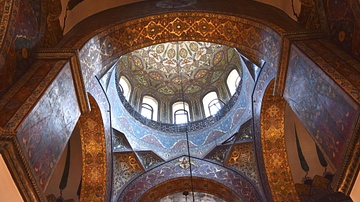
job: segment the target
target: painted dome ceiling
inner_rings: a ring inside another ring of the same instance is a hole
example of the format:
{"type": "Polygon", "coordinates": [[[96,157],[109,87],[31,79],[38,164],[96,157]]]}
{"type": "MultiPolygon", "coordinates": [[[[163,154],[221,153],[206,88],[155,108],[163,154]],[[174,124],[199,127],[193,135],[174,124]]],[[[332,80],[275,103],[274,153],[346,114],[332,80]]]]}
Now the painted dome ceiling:
{"type": "Polygon", "coordinates": [[[181,86],[183,86],[186,95],[202,95],[211,89],[218,82],[226,82],[226,71],[233,69],[228,67],[238,64],[238,55],[234,49],[230,47],[222,45],[207,42],[185,41],[178,41],[159,44],[154,45],[137,50],[122,56],[119,61],[117,71],[120,76],[125,75],[134,88],[139,88],[143,89],[142,94],[148,94],[159,97],[179,95],[181,91],[181,86]]]}

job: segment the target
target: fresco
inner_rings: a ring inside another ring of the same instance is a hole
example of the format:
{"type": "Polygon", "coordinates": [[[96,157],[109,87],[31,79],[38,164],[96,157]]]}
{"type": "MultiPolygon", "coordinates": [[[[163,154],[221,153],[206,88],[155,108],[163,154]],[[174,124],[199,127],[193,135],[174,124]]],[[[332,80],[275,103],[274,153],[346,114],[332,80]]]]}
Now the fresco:
{"type": "Polygon", "coordinates": [[[34,57],[34,51],[40,40],[40,19],[41,17],[40,0],[36,0],[32,1],[4,1],[0,7],[4,6],[1,11],[5,11],[1,17],[3,17],[2,26],[8,28],[2,31],[6,32],[1,34],[3,39],[6,40],[2,43],[0,58],[0,81],[0,95],[12,84],[19,80],[21,76],[25,73],[35,60],[34,57]]]}
{"type": "MultiPolygon", "coordinates": [[[[71,44],[71,47],[81,46],[80,52],[81,64],[83,67],[83,73],[86,84],[93,76],[97,75],[100,77],[109,69],[105,68],[99,69],[99,67],[103,67],[115,60],[122,55],[131,51],[153,44],[163,42],[165,38],[174,40],[178,37],[182,37],[181,40],[194,39],[208,41],[211,39],[219,43],[231,46],[240,47],[246,53],[262,56],[275,70],[278,62],[280,42],[279,34],[263,25],[243,19],[234,18],[226,16],[216,17],[212,14],[207,14],[195,13],[190,17],[181,13],[155,16],[165,22],[166,26],[154,19],[154,16],[139,19],[115,26],[110,30],[106,30],[102,32],[95,38],[86,42],[79,41],[77,45],[71,44]],[[208,21],[203,20],[205,15],[208,21]]],[[[283,31],[280,27],[272,27],[279,32],[283,31]]]]}
{"type": "Polygon", "coordinates": [[[266,173],[270,188],[272,193],[272,197],[274,201],[298,201],[298,195],[296,192],[289,164],[287,160],[288,158],[286,149],[284,129],[285,107],[286,101],[281,97],[273,95],[274,83],[273,79],[268,85],[264,93],[264,96],[261,105],[260,127],[262,151],[266,173]]]}
{"type": "MultiPolygon", "coordinates": [[[[178,157],[187,154],[187,143],[184,132],[167,132],[146,126],[135,119],[125,108],[119,98],[115,80],[115,70],[110,78],[105,77],[109,82],[107,89],[107,94],[112,106],[117,106],[112,108],[112,125],[115,129],[114,138],[113,137],[114,158],[125,155],[142,163],[146,170],[151,166],[161,165],[164,162],[178,157]],[[131,151],[135,151],[138,158],[135,157],[131,151]],[[148,151],[156,151],[153,154],[148,151]]],[[[199,158],[207,154],[208,159],[226,164],[226,155],[231,148],[231,145],[224,147],[219,146],[231,136],[237,133],[241,125],[246,122],[247,123],[236,138],[239,145],[232,150],[232,154],[241,151],[246,155],[250,155],[251,162],[241,167],[238,162],[231,162],[233,169],[243,174],[243,176],[253,184],[257,184],[257,189],[261,190],[259,174],[253,170],[257,170],[257,164],[254,164],[255,157],[253,147],[246,147],[239,143],[253,141],[252,130],[248,128],[252,126],[250,110],[246,110],[251,104],[250,97],[254,83],[253,79],[246,67],[243,67],[244,74],[239,97],[234,103],[233,109],[220,120],[209,127],[207,127],[189,132],[189,143],[191,155],[199,158]],[[212,149],[216,146],[216,149],[212,149]]],[[[122,163],[114,163],[114,174],[114,192],[119,193],[130,182],[138,176],[140,171],[128,173],[126,180],[117,175],[124,172],[122,169],[122,163]]],[[[241,164],[245,163],[241,161],[241,164]]]]}
{"type": "MultiPolygon", "coordinates": [[[[129,114],[122,104],[117,94],[114,78],[111,78],[107,93],[112,106],[118,106],[113,108],[112,109],[112,124],[115,129],[125,134],[134,150],[154,150],[163,159],[167,160],[186,153],[186,140],[184,132],[177,132],[169,133],[158,130],[142,125],[138,127],[139,122],[129,114]]],[[[254,83],[247,69],[244,69],[243,83],[239,98],[231,111],[223,117],[221,121],[214,123],[211,128],[208,127],[203,129],[189,132],[190,149],[193,156],[201,157],[211,150],[213,146],[220,144],[229,137],[237,132],[242,124],[251,118],[251,110],[245,110],[251,103],[250,96],[254,83]]]]}
{"type": "MultiPolygon", "coordinates": [[[[18,128],[17,137],[34,174],[41,189],[46,190],[48,182],[58,160],[75,126],[77,120],[80,115],[80,111],[78,105],[71,73],[70,66],[66,65],[58,74],[53,82],[48,87],[45,83],[53,80],[49,78],[43,80],[39,87],[43,88],[47,87],[46,90],[40,99],[32,109],[18,128]]],[[[56,66],[52,68],[56,71],[56,66]]],[[[32,96],[36,96],[36,94],[32,94],[32,96]]]]}
{"type": "Polygon", "coordinates": [[[109,197],[107,194],[107,187],[110,183],[107,176],[109,176],[107,162],[106,141],[104,125],[103,118],[101,114],[101,111],[93,96],[89,95],[89,99],[91,108],[91,112],[82,115],[79,120],[79,126],[81,139],[82,153],[82,175],[81,196],[81,200],[88,201],[105,201],[109,197]]]}
{"type": "Polygon", "coordinates": [[[322,0],[323,2],[330,33],[331,38],[334,42],[348,53],[360,60],[360,20],[359,16],[360,10],[360,4],[359,0],[346,0],[340,1],[326,0],[322,0]]]}
{"type": "Polygon", "coordinates": [[[12,118],[15,113],[26,113],[29,111],[25,111],[23,104],[27,102],[28,106],[26,110],[30,110],[31,105],[33,105],[43,92],[45,88],[49,83],[49,72],[56,72],[54,74],[58,73],[59,69],[59,66],[62,66],[64,62],[60,64],[55,61],[38,61],[33,67],[23,78],[23,79],[14,86],[1,98],[0,107],[3,115],[0,118],[0,125],[8,127],[16,128],[18,123],[10,123],[12,118]],[[30,105],[28,98],[32,96],[30,105]],[[54,66],[58,66],[55,69],[54,66]]]}
{"type": "Polygon", "coordinates": [[[312,61],[306,58],[294,45],[291,50],[291,60],[289,64],[289,68],[284,96],[293,110],[297,115],[312,136],[329,159],[330,164],[337,170],[345,157],[345,153],[358,117],[360,112],[359,108],[355,101],[351,98],[332,80],[322,72],[318,66],[312,61]]]}
{"type": "MultiPolygon", "coordinates": [[[[156,98],[161,98],[160,102],[165,102],[162,100],[174,100],[177,96],[181,97],[179,93],[182,87],[184,90],[184,97],[188,99],[192,98],[196,99],[206,93],[210,85],[217,89],[219,88],[215,85],[221,80],[225,80],[228,73],[232,68],[240,66],[238,63],[240,63],[239,55],[234,48],[218,44],[208,42],[188,41],[180,41],[175,42],[163,43],[142,48],[122,56],[118,61],[116,70],[118,77],[125,75],[132,85],[138,89],[143,89],[144,92],[140,91],[141,95],[145,94],[149,94],[156,98]]],[[[241,78],[242,76],[242,69],[237,68],[241,78]]],[[[171,105],[166,103],[165,105],[171,105]]]]}
{"type": "Polygon", "coordinates": [[[360,104],[360,89],[358,88],[360,85],[360,72],[359,70],[360,62],[339,49],[336,49],[336,46],[327,40],[306,40],[308,41],[296,42],[293,44],[300,49],[303,53],[316,63],[321,69],[351,97],[358,103],[360,104]]]}
{"type": "MultiPolygon", "coordinates": [[[[286,155],[285,142],[281,140],[283,134],[281,132],[283,129],[283,119],[281,114],[284,110],[275,110],[277,105],[279,105],[278,109],[281,109],[281,105],[283,101],[281,97],[273,96],[274,79],[275,75],[274,70],[265,63],[265,65],[261,71],[253,93],[253,101],[254,125],[253,129],[255,150],[256,150],[257,164],[260,171],[266,171],[259,173],[265,195],[269,198],[275,197],[277,201],[287,201],[290,199],[296,201],[297,199],[297,194],[295,188],[292,183],[291,175],[289,167],[284,159],[288,158],[283,156],[286,155]],[[267,112],[267,109],[271,107],[272,104],[276,106],[271,108],[274,109],[267,112]],[[267,89],[267,94],[264,93],[267,89]]],[[[243,126],[245,130],[249,123],[243,126]]]]}
{"type": "Polygon", "coordinates": [[[227,158],[225,165],[230,167],[240,172],[255,184],[259,188],[257,189],[261,189],[260,179],[259,176],[257,164],[256,160],[254,143],[252,142],[244,142],[246,143],[235,144],[233,145],[231,150],[227,158]]]}
{"type": "Polygon", "coordinates": [[[151,151],[137,151],[136,154],[141,162],[145,170],[148,170],[164,162],[160,157],[153,152],[151,151]]]}
{"type": "MultiPolygon", "coordinates": [[[[237,194],[239,198],[248,201],[260,201],[264,200],[263,197],[257,191],[252,184],[247,181],[244,177],[233,171],[225,168],[221,166],[204,161],[196,158],[192,158],[193,170],[193,176],[199,178],[211,179],[212,180],[223,184],[237,194]]],[[[116,201],[136,201],[146,192],[152,187],[162,183],[162,182],[176,178],[189,176],[189,171],[186,167],[182,167],[178,164],[179,160],[178,158],[170,161],[163,165],[149,171],[146,175],[142,175],[128,185],[116,201]]]]}
{"type": "Polygon", "coordinates": [[[124,185],[128,184],[133,178],[140,175],[144,170],[139,160],[134,152],[123,152],[119,153],[114,153],[113,163],[114,169],[113,187],[113,191],[112,196],[113,198],[119,195],[119,194],[124,187],[124,185]]]}
{"type": "MultiPolygon", "coordinates": [[[[95,140],[99,142],[101,140],[105,147],[103,147],[103,151],[106,156],[100,158],[104,161],[104,162],[106,166],[106,173],[112,173],[112,157],[111,153],[112,149],[112,133],[110,109],[110,104],[106,97],[105,93],[102,88],[102,87],[96,77],[95,76],[89,85],[89,89],[88,90],[90,94],[95,100],[97,105],[98,105],[101,115],[101,121],[103,124],[103,137],[99,140],[95,140]]],[[[106,175],[106,187],[111,187],[111,175],[107,174],[106,175]]],[[[106,189],[106,192],[107,191],[105,200],[107,200],[110,195],[110,189],[106,189]]],[[[100,122],[100,117],[96,117],[96,121],[100,122]]]]}
{"type": "Polygon", "coordinates": [[[207,155],[203,158],[208,159],[214,162],[218,162],[222,164],[226,161],[226,157],[228,154],[230,150],[232,145],[228,144],[224,145],[219,145],[217,146],[207,154],[207,155]]]}

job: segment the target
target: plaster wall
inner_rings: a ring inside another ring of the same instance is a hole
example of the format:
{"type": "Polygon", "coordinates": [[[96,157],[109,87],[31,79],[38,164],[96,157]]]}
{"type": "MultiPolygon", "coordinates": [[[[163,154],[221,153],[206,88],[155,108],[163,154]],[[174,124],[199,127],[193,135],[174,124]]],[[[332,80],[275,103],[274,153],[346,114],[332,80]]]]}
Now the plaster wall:
{"type": "Polygon", "coordinates": [[[6,165],[6,164],[1,154],[0,155],[0,177],[1,181],[0,186],[0,201],[7,201],[18,202],[22,202],[23,200],[18,190],[14,181],[13,180],[9,170],[6,165]]]}
{"type": "Polygon", "coordinates": [[[359,202],[360,200],[360,176],[358,173],[357,180],[355,182],[354,186],[350,194],[351,199],[355,202],[359,202]]]}

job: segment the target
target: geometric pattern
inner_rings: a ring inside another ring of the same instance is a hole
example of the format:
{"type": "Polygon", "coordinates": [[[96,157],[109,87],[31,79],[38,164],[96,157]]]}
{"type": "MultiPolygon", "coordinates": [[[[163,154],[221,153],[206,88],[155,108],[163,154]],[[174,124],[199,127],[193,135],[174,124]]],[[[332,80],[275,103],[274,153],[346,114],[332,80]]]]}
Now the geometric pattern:
{"type": "Polygon", "coordinates": [[[114,175],[113,184],[113,196],[117,195],[121,189],[123,189],[126,184],[132,179],[137,176],[145,170],[143,168],[135,153],[133,152],[123,152],[121,153],[114,153],[113,158],[113,177],[114,175]]]}
{"type": "Polygon", "coordinates": [[[274,64],[277,64],[280,44],[277,32],[281,34],[284,30],[272,24],[268,24],[272,29],[253,21],[225,15],[197,12],[191,13],[177,12],[141,18],[116,25],[110,30],[105,30],[99,34],[96,40],[90,40],[87,44],[83,44],[80,51],[81,65],[83,67],[85,83],[92,78],[95,72],[106,72],[106,69],[98,69],[107,64],[99,64],[103,61],[112,61],[127,53],[152,44],[156,44],[165,41],[185,40],[212,41],[216,41],[219,43],[230,46],[241,47],[242,51],[263,57],[272,68],[276,68],[274,64]],[[98,60],[102,57],[102,61],[98,60]]]}
{"type": "Polygon", "coordinates": [[[244,176],[246,176],[255,184],[260,188],[261,187],[260,183],[260,179],[256,160],[254,144],[253,142],[248,142],[244,143],[234,144],[229,155],[226,162],[226,166],[230,167],[236,170],[241,172],[244,176]]]}
{"type": "Polygon", "coordinates": [[[106,148],[104,131],[104,127],[102,119],[101,112],[97,103],[93,97],[89,95],[89,99],[91,108],[91,112],[85,114],[81,116],[79,120],[81,140],[82,152],[82,171],[81,196],[81,200],[86,201],[104,201],[106,194],[106,177],[111,173],[107,173],[106,164],[106,148]]]}
{"type": "Polygon", "coordinates": [[[139,159],[142,163],[142,164],[146,171],[147,170],[156,166],[165,161],[162,159],[157,155],[154,152],[150,151],[137,151],[136,153],[139,158],[139,159]]]}
{"type": "Polygon", "coordinates": [[[204,158],[221,164],[222,165],[225,161],[227,154],[228,154],[231,147],[231,145],[220,145],[218,146],[217,146],[207,154],[204,158]]]}
{"type": "Polygon", "coordinates": [[[225,69],[230,69],[237,65],[231,63],[235,60],[231,59],[236,55],[234,49],[227,46],[207,42],[189,41],[180,41],[178,42],[171,42],[158,44],[139,49],[122,56],[119,61],[117,67],[117,72],[119,76],[125,75],[130,82],[132,86],[138,89],[147,89],[144,93],[149,94],[160,100],[160,97],[171,96],[166,99],[172,99],[183,90],[185,94],[202,94],[208,89],[212,87],[217,88],[216,82],[221,79],[225,80],[227,75],[225,69]]]}
{"type": "Polygon", "coordinates": [[[241,126],[238,133],[237,132],[235,139],[236,137],[235,143],[241,143],[239,142],[249,141],[253,140],[253,119],[250,119],[241,126]]]}
{"type": "Polygon", "coordinates": [[[290,169],[287,159],[288,159],[285,142],[284,125],[285,104],[286,104],[285,100],[281,97],[272,96],[274,79],[272,80],[265,91],[262,103],[260,121],[261,140],[264,162],[266,166],[266,172],[273,199],[275,201],[299,201],[295,188],[290,169]]]}
{"type": "Polygon", "coordinates": [[[132,151],[131,145],[130,144],[124,134],[115,129],[113,129],[113,151],[115,152],[128,151],[132,151]]]}
{"type": "MultiPolygon", "coordinates": [[[[192,158],[191,160],[193,179],[200,178],[220,183],[228,189],[230,190],[243,200],[250,201],[264,201],[263,197],[252,184],[245,177],[234,171],[213,163],[196,158],[192,158]]],[[[134,180],[125,188],[117,199],[119,201],[138,201],[146,193],[151,193],[150,189],[170,180],[179,179],[177,178],[189,179],[189,168],[179,166],[179,159],[173,159],[175,160],[169,161],[162,165],[148,171],[145,175],[141,175],[134,180]]],[[[179,189],[175,192],[181,191],[179,189]]],[[[171,186],[175,188],[177,186],[171,186]]],[[[165,188],[164,192],[166,192],[165,188]]]]}
{"type": "MultiPolygon", "coordinates": [[[[12,5],[13,4],[12,1],[9,1],[12,5]]],[[[12,29],[14,29],[14,27],[9,27],[12,29]]],[[[3,55],[7,55],[6,52],[5,54],[1,54],[3,55]]],[[[0,43],[3,44],[8,44],[6,43],[0,43]]],[[[12,13],[16,13],[18,12],[14,12],[12,13]]],[[[4,1],[7,2],[8,2],[8,1],[4,1]]],[[[101,49],[96,49],[99,50],[101,49]]],[[[90,64],[92,63],[87,63],[90,64]]],[[[11,10],[10,8],[9,10],[11,10]]],[[[12,11],[14,11],[13,9],[12,11]]],[[[355,33],[354,35],[356,35],[355,33]]],[[[96,70],[95,72],[97,72],[96,70]]],[[[15,5],[15,4],[14,3],[14,5],[15,5]]],[[[12,19],[12,18],[11,17],[11,19],[12,19]]],[[[90,55],[90,54],[89,53],[89,55],[90,55]]],[[[273,61],[272,60],[272,62],[273,62],[273,61]]],[[[94,64],[95,64],[95,63],[94,62],[94,64]]]]}

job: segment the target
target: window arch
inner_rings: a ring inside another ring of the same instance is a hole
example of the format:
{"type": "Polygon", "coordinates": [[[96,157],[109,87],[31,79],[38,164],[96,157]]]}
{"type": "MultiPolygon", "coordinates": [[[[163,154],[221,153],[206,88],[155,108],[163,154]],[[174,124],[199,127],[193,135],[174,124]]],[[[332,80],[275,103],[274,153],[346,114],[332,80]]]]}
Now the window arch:
{"type": "Polygon", "coordinates": [[[218,98],[217,93],[214,91],[207,93],[203,98],[202,100],[205,114],[205,117],[210,117],[208,116],[214,115],[221,109],[223,105],[222,101],[218,98]]]}
{"type": "Polygon", "coordinates": [[[217,112],[223,107],[224,103],[219,99],[215,99],[211,101],[208,106],[209,111],[211,115],[216,115],[217,112]]]}
{"type": "Polygon", "coordinates": [[[129,81],[125,76],[121,76],[119,82],[120,88],[123,94],[127,101],[128,99],[129,101],[131,90],[131,85],[129,81]]]}
{"type": "Polygon", "coordinates": [[[179,102],[174,103],[172,107],[173,114],[174,118],[173,123],[178,124],[188,123],[189,119],[190,121],[189,114],[189,107],[188,103],[187,103],[183,101],[179,101],[179,102]]]}
{"type": "Polygon", "coordinates": [[[158,103],[156,99],[150,96],[144,96],[142,101],[141,110],[141,115],[148,118],[149,119],[157,121],[158,107],[158,103]]]}
{"type": "Polygon", "coordinates": [[[241,79],[239,74],[237,70],[235,69],[233,69],[229,74],[227,78],[227,85],[230,92],[231,96],[234,95],[239,84],[241,79]]]}

